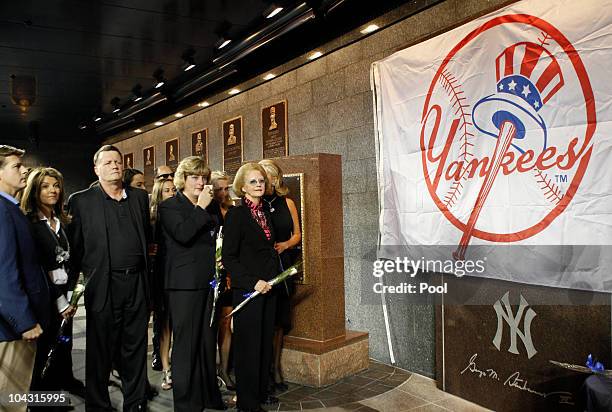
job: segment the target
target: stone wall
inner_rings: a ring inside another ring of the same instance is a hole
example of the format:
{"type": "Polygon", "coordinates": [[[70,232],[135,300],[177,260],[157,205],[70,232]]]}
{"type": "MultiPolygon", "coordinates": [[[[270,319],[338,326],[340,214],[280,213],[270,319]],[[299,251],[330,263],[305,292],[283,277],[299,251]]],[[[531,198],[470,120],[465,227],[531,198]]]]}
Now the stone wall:
{"type": "MultiPolygon", "coordinates": [[[[222,150],[221,129],[223,121],[239,115],[243,116],[244,160],[258,160],[262,157],[261,136],[261,109],[285,98],[288,104],[289,155],[322,152],[342,155],[345,270],[346,322],[348,329],[370,332],[370,356],[385,363],[390,361],[381,306],[364,304],[360,300],[361,277],[370,275],[361,268],[363,254],[374,250],[378,233],[378,206],[372,93],[370,89],[370,67],[372,63],[408,46],[428,38],[501,6],[509,1],[493,0],[448,0],[399,22],[366,38],[318,59],[272,80],[207,108],[166,125],[117,143],[123,152],[134,152],[136,168],[143,168],[142,150],[145,146],[156,145],[156,163],[161,164],[165,151],[164,141],[180,138],[180,154],[183,158],[191,153],[191,132],[207,127],[209,131],[209,161],[212,169],[220,169],[222,165],[222,150]]],[[[432,377],[435,372],[434,356],[435,348],[433,307],[410,305],[406,302],[394,301],[390,309],[394,349],[397,363],[400,367],[432,377]]],[[[339,189],[331,186],[328,190],[339,189]]]]}

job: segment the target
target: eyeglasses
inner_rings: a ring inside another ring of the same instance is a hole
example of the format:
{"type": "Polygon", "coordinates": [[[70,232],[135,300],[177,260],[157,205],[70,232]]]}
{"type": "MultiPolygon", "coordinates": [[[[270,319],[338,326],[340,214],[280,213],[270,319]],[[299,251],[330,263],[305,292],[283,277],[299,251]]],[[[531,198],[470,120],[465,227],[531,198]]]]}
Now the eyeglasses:
{"type": "Polygon", "coordinates": [[[172,178],[174,177],[174,174],[172,173],[164,173],[166,174],[161,174],[157,176],[157,179],[161,179],[172,178]]]}
{"type": "Polygon", "coordinates": [[[247,182],[247,183],[253,186],[254,186],[258,184],[262,185],[265,184],[265,179],[258,179],[260,180],[254,179],[252,179],[247,182]]]}

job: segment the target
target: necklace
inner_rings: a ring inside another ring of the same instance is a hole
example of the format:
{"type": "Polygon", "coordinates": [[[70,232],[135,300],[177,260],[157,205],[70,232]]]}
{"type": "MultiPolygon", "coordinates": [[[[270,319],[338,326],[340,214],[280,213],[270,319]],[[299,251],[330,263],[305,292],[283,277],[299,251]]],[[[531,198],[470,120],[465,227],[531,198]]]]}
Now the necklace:
{"type": "Polygon", "coordinates": [[[267,203],[269,207],[269,210],[272,214],[275,210],[275,209],[272,205],[272,204],[277,198],[277,196],[276,196],[270,201],[269,201],[266,199],[261,198],[267,203]]]}

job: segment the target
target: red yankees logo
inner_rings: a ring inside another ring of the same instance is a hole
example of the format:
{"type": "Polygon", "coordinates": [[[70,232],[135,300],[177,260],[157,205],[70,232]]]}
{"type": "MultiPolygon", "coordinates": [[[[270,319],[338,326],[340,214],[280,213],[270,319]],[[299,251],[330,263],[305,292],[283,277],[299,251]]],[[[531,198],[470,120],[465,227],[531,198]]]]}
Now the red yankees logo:
{"type": "Polygon", "coordinates": [[[420,140],[424,175],[429,192],[437,206],[450,222],[463,233],[458,241],[457,257],[462,258],[472,237],[495,242],[515,242],[537,235],[564,211],[578,189],[592,153],[592,137],[596,128],[595,103],[588,75],[578,53],[561,32],[547,22],[530,15],[507,15],[490,20],[470,33],[449,52],[432,80],[423,109],[420,140]],[[484,84],[489,92],[483,95],[470,95],[471,90],[482,90],[484,84]],[[481,50],[497,50],[493,55],[481,50]],[[492,49],[491,44],[500,45],[492,49]]]}

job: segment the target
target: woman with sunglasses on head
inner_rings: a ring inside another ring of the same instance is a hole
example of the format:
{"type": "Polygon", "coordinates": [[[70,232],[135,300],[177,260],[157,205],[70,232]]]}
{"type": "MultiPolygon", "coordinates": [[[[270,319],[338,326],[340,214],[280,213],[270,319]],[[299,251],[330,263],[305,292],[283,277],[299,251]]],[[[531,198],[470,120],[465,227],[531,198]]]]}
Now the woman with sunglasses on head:
{"type": "MultiPolygon", "coordinates": [[[[218,313],[217,317],[218,321],[218,335],[217,340],[219,351],[219,357],[220,363],[218,372],[219,376],[228,390],[235,390],[235,384],[229,374],[229,367],[228,363],[231,345],[231,319],[226,317],[233,309],[232,303],[231,284],[227,271],[223,270],[225,277],[217,303],[218,313]]],[[[234,207],[230,194],[229,178],[223,171],[213,171],[211,175],[211,183],[213,187],[214,197],[207,209],[217,219],[220,228],[224,225],[225,217],[230,208],[234,207]]]]}
{"type": "Polygon", "coordinates": [[[223,264],[232,277],[233,306],[237,306],[246,298],[245,294],[259,291],[261,295],[253,299],[234,315],[234,350],[237,396],[237,407],[239,411],[262,411],[261,405],[275,404],[279,400],[268,393],[269,372],[272,358],[272,343],[276,305],[276,296],[270,292],[272,288],[268,282],[278,274],[278,255],[274,248],[275,238],[269,215],[264,208],[262,199],[268,186],[268,182],[265,170],[258,163],[248,163],[240,167],[233,182],[233,190],[242,197],[242,204],[231,209],[227,214],[225,224],[222,256],[223,264]]]}
{"type": "MultiPolygon", "coordinates": [[[[265,159],[259,162],[265,170],[270,183],[270,187],[263,199],[269,211],[276,236],[276,242],[274,246],[279,256],[283,270],[288,268],[296,262],[298,256],[294,247],[301,242],[301,231],[297,209],[294,201],[286,197],[290,190],[284,183],[282,170],[277,163],[269,159],[265,159]]],[[[274,389],[280,392],[288,391],[288,387],[284,382],[280,365],[283,342],[283,337],[288,334],[292,327],[291,310],[291,299],[295,290],[293,278],[289,278],[273,290],[277,297],[276,327],[274,336],[273,363],[272,379],[274,389]]]]}
{"type": "Polygon", "coordinates": [[[152,287],[152,296],[154,315],[154,340],[159,340],[153,344],[157,348],[163,372],[161,387],[164,391],[172,388],[172,378],[171,376],[169,354],[171,341],[171,334],[167,296],[164,289],[164,262],[165,248],[162,239],[158,208],[162,202],[174,196],[176,192],[176,188],[172,179],[168,178],[161,178],[155,180],[152,191],[150,206],[150,215],[154,238],[154,243],[157,245],[154,257],[152,287]]]}
{"type": "Polygon", "coordinates": [[[58,345],[54,359],[44,378],[41,375],[50,349],[55,342],[63,319],[72,319],[77,309],[69,304],[69,294],[74,288],[78,279],[69,279],[67,272],[70,256],[70,245],[64,229],[70,220],[63,207],[65,197],[62,174],[54,168],[37,168],[30,171],[21,201],[21,208],[29,219],[41,266],[48,275],[57,299],[49,310],[57,315],[52,317],[49,327],[37,342],[37,351],[35,365],[32,379],[31,390],[65,390],[84,398],[85,393],[84,384],[73,377],[71,352],[72,346],[72,321],[65,329],[63,335],[68,337],[68,343],[58,345]]]}
{"type": "Polygon", "coordinates": [[[216,370],[216,327],[209,326],[212,309],[212,297],[210,283],[213,279],[215,270],[215,253],[217,226],[216,221],[206,210],[213,197],[213,189],[209,184],[210,170],[201,157],[191,156],[182,160],[175,173],[174,182],[178,191],[176,196],[161,203],[158,208],[164,246],[165,276],[164,282],[168,297],[174,341],[172,355],[172,371],[174,410],[187,412],[200,411],[205,408],[218,409],[226,409],[217,383],[216,370]]]}

